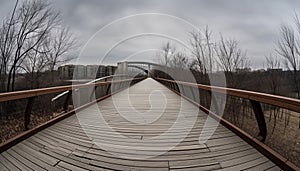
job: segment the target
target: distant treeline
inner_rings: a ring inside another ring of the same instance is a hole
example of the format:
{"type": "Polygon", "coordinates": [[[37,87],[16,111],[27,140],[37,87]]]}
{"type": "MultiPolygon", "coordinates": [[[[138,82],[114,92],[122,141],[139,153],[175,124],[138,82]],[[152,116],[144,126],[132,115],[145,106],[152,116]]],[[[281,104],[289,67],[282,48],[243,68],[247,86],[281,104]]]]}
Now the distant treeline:
{"type": "MultiPolygon", "coordinates": [[[[272,94],[280,95],[288,97],[297,98],[297,90],[294,83],[294,74],[292,71],[274,70],[270,70],[268,71],[264,71],[242,72],[235,72],[231,73],[234,80],[235,84],[230,83],[230,77],[226,77],[226,83],[227,87],[246,90],[261,92],[272,94]]],[[[153,70],[151,74],[155,77],[159,77],[174,80],[179,80],[189,82],[196,82],[199,84],[203,84],[210,85],[210,79],[208,74],[204,74],[196,70],[191,70],[179,68],[170,68],[165,72],[162,70],[153,70]],[[194,81],[189,78],[191,77],[186,76],[190,74],[193,74],[194,81]]],[[[217,73],[212,73],[210,77],[214,77],[216,81],[219,75],[224,73],[222,71],[217,73]]],[[[300,80],[300,72],[298,71],[297,76],[300,80]]],[[[224,72],[225,77],[228,73],[224,72]]]]}

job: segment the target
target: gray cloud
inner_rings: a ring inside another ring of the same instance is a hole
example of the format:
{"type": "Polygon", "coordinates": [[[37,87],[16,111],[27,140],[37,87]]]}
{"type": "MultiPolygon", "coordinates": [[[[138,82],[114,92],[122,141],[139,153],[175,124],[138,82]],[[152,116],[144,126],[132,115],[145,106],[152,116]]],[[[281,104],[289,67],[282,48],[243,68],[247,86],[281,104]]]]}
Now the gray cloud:
{"type": "MultiPolygon", "coordinates": [[[[216,40],[221,32],[225,37],[230,37],[239,40],[241,47],[246,50],[254,68],[259,68],[263,66],[264,56],[274,52],[275,44],[278,37],[280,23],[292,23],[294,11],[300,12],[300,1],[296,0],[288,0],[284,1],[278,0],[266,0],[260,1],[246,0],[242,1],[238,0],[205,0],[201,1],[195,0],[189,0],[185,1],[177,0],[154,0],[150,1],[132,0],[91,0],[87,1],[75,0],[51,0],[55,8],[62,11],[62,16],[64,24],[69,25],[83,43],[90,39],[92,35],[107,24],[122,17],[142,13],[161,13],[173,15],[185,19],[200,28],[204,28],[207,24],[213,31],[216,40]]],[[[188,27],[184,26],[180,29],[172,28],[171,26],[177,27],[177,20],[172,26],[171,21],[167,21],[163,17],[151,18],[138,18],[133,22],[117,26],[108,30],[102,35],[96,38],[93,42],[94,44],[85,55],[82,62],[89,63],[93,63],[104,53],[108,46],[112,45],[122,38],[120,35],[127,35],[149,31],[157,32],[167,34],[174,37],[178,37],[188,43],[188,27]]],[[[161,47],[167,39],[159,37],[151,38],[148,36],[134,39],[125,42],[108,55],[111,56],[109,62],[121,59],[125,56],[145,49],[155,49],[161,47]]],[[[14,2],[9,0],[0,1],[0,19],[3,19],[13,6],[14,2]]],[[[150,56],[154,56],[155,53],[147,53],[145,60],[149,60],[150,56]]],[[[173,43],[180,47],[177,41],[173,43]]],[[[144,58],[140,53],[139,58],[144,58]]]]}

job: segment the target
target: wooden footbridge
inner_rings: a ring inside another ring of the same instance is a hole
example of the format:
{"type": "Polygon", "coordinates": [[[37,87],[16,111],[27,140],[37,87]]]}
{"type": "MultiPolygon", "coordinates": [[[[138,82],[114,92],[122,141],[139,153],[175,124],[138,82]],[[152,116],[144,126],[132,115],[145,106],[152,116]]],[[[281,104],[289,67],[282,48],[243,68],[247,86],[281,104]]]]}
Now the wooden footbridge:
{"type": "MultiPolygon", "coordinates": [[[[198,170],[298,170],[299,168],[259,141],[217,115],[213,115],[216,119],[220,119],[220,123],[211,136],[207,132],[208,140],[204,143],[199,143],[199,134],[206,135],[202,131],[209,112],[184,95],[180,95],[176,90],[175,82],[171,80],[147,78],[146,77],[114,81],[118,88],[114,91],[107,91],[99,97],[82,105],[76,109],[67,111],[68,103],[64,104],[66,112],[43,124],[30,129],[1,145],[0,164],[0,170],[198,170]],[[194,122],[189,131],[190,124],[182,124],[173,129],[170,129],[177,120],[180,110],[183,118],[194,122]],[[159,136],[165,132],[169,132],[168,136],[161,139],[151,145],[151,138],[159,136]],[[100,114],[108,125],[99,125],[96,121],[100,114]],[[154,119],[150,120],[147,116],[156,114],[155,111],[164,111],[154,119]],[[122,116],[122,111],[128,111],[126,117],[122,116]],[[170,147],[170,142],[177,142],[174,146],[170,147]],[[163,95],[152,95],[156,91],[163,95]],[[133,106],[135,110],[134,114],[130,113],[133,106]],[[188,133],[181,139],[187,129],[188,133]],[[138,115],[140,112],[149,115],[138,115]],[[119,106],[114,105],[117,101],[119,106]],[[129,101],[131,106],[126,105],[129,101]],[[134,123],[131,119],[135,121],[140,123],[134,123]]],[[[0,102],[25,98],[29,99],[25,113],[25,124],[30,123],[30,112],[34,98],[42,95],[66,91],[75,92],[75,90],[93,87],[93,91],[97,91],[97,88],[112,86],[112,81],[105,81],[91,84],[51,88],[10,93],[0,94],[0,102]]],[[[261,93],[253,97],[251,93],[230,89],[227,93],[250,98],[255,102],[259,102],[263,99],[269,103],[280,105],[293,110],[299,110],[299,101],[281,97],[267,96],[261,93]]],[[[178,84],[197,88],[210,89],[199,85],[180,82],[178,84]]],[[[68,92],[66,103],[71,96],[68,92]]],[[[254,109],[259,113],[259,107],[254,109]]],[[[260,125],[260,131],[265,130],[260,125]]],[[[264,136],[263,131],[260,136],[264,136]]]]}

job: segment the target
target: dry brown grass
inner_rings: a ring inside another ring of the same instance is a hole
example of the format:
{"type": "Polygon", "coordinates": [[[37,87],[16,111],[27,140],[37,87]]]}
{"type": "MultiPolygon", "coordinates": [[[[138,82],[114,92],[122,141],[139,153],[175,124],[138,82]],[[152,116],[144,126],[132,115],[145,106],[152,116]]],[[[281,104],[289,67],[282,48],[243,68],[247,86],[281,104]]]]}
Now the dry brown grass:
{"type": "MultiPolygon", "coordinates": [[[[267,145],[292,162],[300,167],[300,130],[298,127],[299,118],[298,117],[299,113],[294,112],[290,111],[289,125],[285,125],[285,113],[281,118],[280,114],[277,119],[275,129],[274,126],[274,118],[273,114],[270,120],[270,112],[265,110],[265,116],[267,127],[267,132],[268,130],[267,137],[265,143],[267,145]],[[274,132],[273,130],[274,127],[274,132]]],[[[255,137],[259,134],[257,123],[255,116],[244,116],[244,121],[243,117],[239,117],[239,124],[236,124],[237,126],[245,131],[251,135],[255,137]]],[[[228,121],[229,120],[227,116],[228,121]]],[[[225,117],[226,119],[226,114],[225,117]]]]}
{"type": "MultiPolygon", "coordinates": [[[[19,134],[23,132],[25,128],[24,123],[24,115],[14,115],[16,116],[6,118],[2,118],[0,121],[0,143],[7,141],[9,139],[14,137],[19,134]]],[[[33,113],[35,114],[31,114],[31,120],[29,125],[29,129],[41,124],[59,115],[61,113],[45,114],[39,114],[33,113]]]]}

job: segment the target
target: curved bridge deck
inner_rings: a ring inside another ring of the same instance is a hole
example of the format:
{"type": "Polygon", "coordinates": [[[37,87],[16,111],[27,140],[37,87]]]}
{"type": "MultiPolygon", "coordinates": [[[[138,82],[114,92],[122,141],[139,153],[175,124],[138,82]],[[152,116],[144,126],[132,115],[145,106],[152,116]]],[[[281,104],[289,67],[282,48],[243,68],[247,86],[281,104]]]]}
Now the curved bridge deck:
{"type": "Polygon", "coordinates": [[[198,108],[152,79],[149,78],[138,83],[126,90],[116,94],[78,113],[40,132],[5,151],[0,156],[0,170],[123,170],[244,170],[281,170],[276,165],[221,124],[205,144],[199,144],[199,136],[204,125],[207,115],[201,111],[195,112],[198,108]],[[177,119],[179,115],[178,110],[182,108],[182,118],[187,120],[181,124],[177,119]],[[102,116],[106,125],[97,120],[102,116]],[[134,110],[129,107],[128,102],[133,106],[134,110]],[[172,127],[175,123],[179,123],[177,127],[172,127]],[[129,90],[129,98],[125,92],[129,90]],[[165,131],[169,134],[164,135],[165,131]]]}

